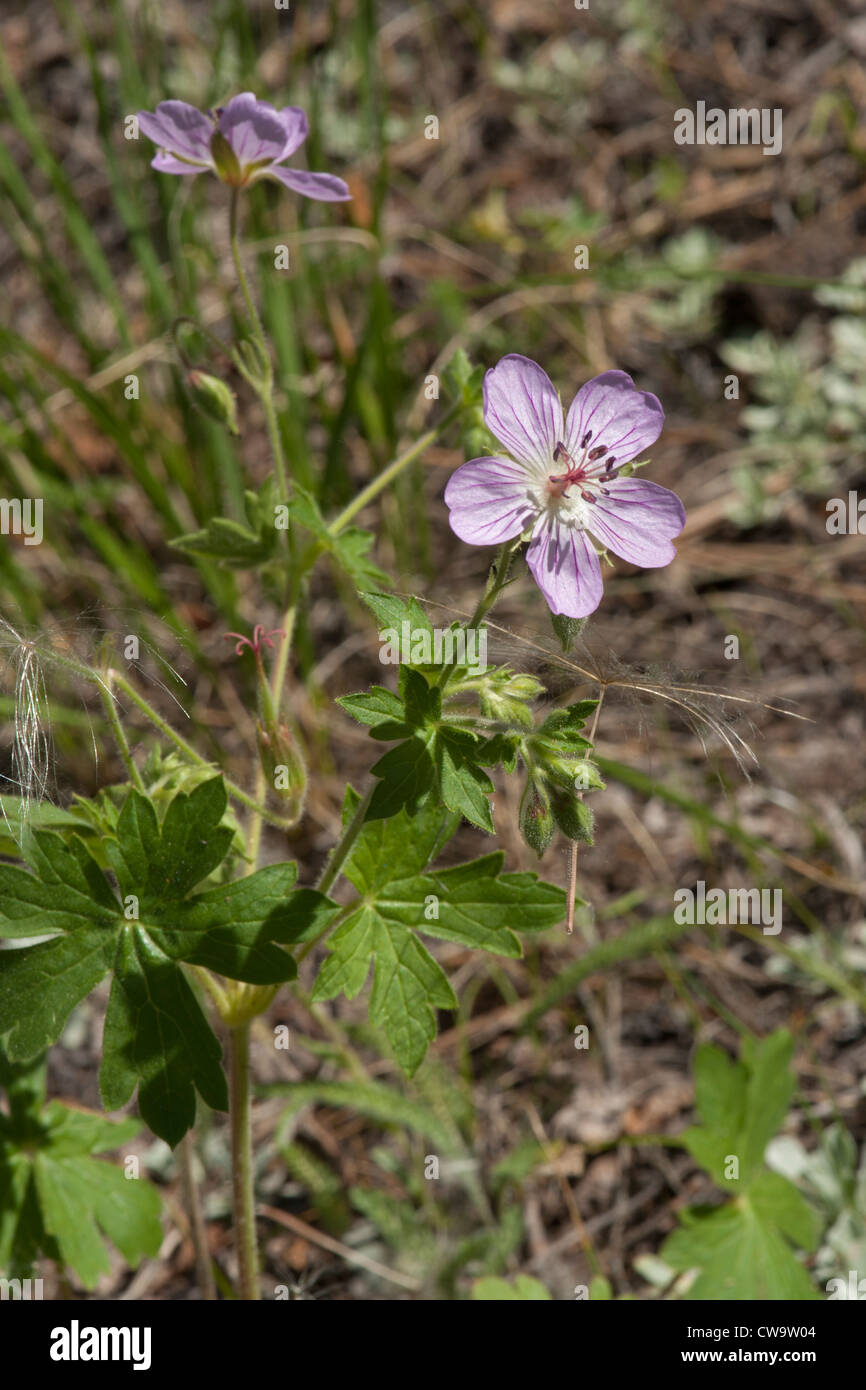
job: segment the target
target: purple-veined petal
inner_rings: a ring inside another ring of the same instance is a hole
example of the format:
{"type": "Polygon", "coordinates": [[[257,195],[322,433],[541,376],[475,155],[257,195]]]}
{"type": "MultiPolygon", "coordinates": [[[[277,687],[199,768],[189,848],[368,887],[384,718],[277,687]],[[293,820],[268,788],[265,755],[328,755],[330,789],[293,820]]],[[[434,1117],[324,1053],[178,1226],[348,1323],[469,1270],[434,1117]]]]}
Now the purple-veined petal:
{"type": "Polygon", "coordinates": [[[203,163],[193,162],[180,159],[164,150],[160,150],[151,162],[151,166],[158,171],[170,174],[187,176],[199,174],[214,166],[203,163]]]}
{"type": "Polygon", "coordinates": [[[552,456],[557,443],[563,438],[563,411],[558,395],[550,379],[540,366],[530,359],[515,353],[504,357],[485,374],[483,386],[485,423],[495,437],[519,463],[525,464],[537,474],[548,475],[552,467],[552,456]]]}
{"type": "Polygon", "coordinates": [[[309,131],[309,126],[306,114],[302,108],[288,106],[281,109],[279,115],[286,133],[286,141],[281,158],[286,159],[296,152],[307,138],[309,131]]]}
{"type": "Polygon", "coordinates": [[[190,104],[177,100],[167,100],[158,104],[154,112],[140,111],[138,115],[139,128],[147,138],[171,153],[189,158],[206,166],[210,164],[209,142],[214,129],[213,123],[206,115],[190,104]]]}
{"type": "Polygon", "coordinates": [[[524,468],[508,459],[493,457],[483,457],[469,461],[456,470],[446,486],[444,497],[450,512],[450,526],[460,539],[472,545],[495,545],[516,537],[524,530],[537,510],[527,495],[527,476],[524,468]]]}
{"type": "Polygon", "coordinates": [[[682,502],[673,492],[650,481],[630,477],[614,479],[608,484],[610,495],[595,498],[591,506],[591,516],[588,522],[589,529],[605,546],[623,559],[643,568],[661,567],[671,562],[676,554],[671,540],[678,535],[685,524],[686,516],[682,502]]]}
{"type": "Polygon", "coordinates": [[[553,513],[540,518],[526,555],[527,565],[553,613],[575,618],[584,617],[595,611],[601,601],[603,588],[599,558],[584,530],[561,522],[553,513]]]}
{"type": "Polygon", "coordinates": [[[269,104],[258,100],[253,92],[245,92],[231,99],[220,115],[218,129],[228,142],[242,167],[263,160],[275,160],[282,157],[287,143],[288,133],[281,115],[269,104]]]}
{"type": "Polygon", "coordinates": [[[261,177],[275,177],[291,190],[304,196],[321,201],[345,201],[351,199],[351,194],[346,183],[340,178],[330,174],[291,169],[283,166],[272,166],[262,171],[261,177]]]}
{"type": "MultiPolygon", "coordinates": [[[[650,393],[637,390],[629,374],[613,369],[593,379],[579,389],[569,410],[565,428],[565,445],[572,457],[578,460],[583,452],[581,445],[587,433],[591,431],[590,451],[601,446],[620,463],[626,463],[636,458],[654,443],[661,433],[664,421],[664,412],[658,399],[650,393]]],[[[601,458],[586,468],[589,475],[598,474],[604,469],[605,459],[601,458]]]]}

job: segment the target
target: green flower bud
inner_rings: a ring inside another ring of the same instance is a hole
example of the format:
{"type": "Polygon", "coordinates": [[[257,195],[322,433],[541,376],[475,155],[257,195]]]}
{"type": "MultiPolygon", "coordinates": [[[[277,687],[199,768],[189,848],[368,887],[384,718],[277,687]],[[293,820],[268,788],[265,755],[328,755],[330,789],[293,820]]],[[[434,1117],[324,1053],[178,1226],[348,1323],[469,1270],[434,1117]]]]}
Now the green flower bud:
{"type": "Polygon", "coordinates": [[[214,376],[195,368],[188,373],[187,382],[192,391],[196,404],[206,413],[227,427],[233,435],[238,435],[239,431],[237,417],[235,396],[226,383],[214,376]]]}
{"type": "Polygon", "coordinates": [[[555,830],[555,824],[548,797],[543,789],[529,778],[522,796],[519,811],[519,827],[525,841],[541,858],[551,841],[555,830]]]}
{"type": "Polygon", "coordinates": [[[593,840],[594,819],[592,811],[576,794],[568,792],[559,787],[552,787],[550,800],[552,815],[558,828],[570,839],[592,844],[593,840]]]}
{"type": "Polygon", "coordinates": [[[267,720],[257,720],[256,731],[260,762],[269,783],[278,796],[289,803],[290,819],[299,820],[303,810],[307,784],[306,767],[301,753],[285,721],[267,720]]]}
{"type": "Polygon", "coordinates": [[[524,673],[513,674],[503,685],[502,692],[512,697],[528,701],[534,700],[544,693],[545,688],[534,676],[524,673]]]}

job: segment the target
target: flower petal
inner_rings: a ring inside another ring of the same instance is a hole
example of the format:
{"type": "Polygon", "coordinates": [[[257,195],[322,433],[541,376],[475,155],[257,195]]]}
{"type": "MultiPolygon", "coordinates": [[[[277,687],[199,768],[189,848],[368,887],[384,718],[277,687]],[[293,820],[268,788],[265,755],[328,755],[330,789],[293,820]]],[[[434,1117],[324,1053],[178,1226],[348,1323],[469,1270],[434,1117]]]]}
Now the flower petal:
{"type": "Polygon", "coordinates": [[[167,100],[158,104],[154,112],[138,111],[139,128],[147,138],[171,153],[189,158],[206,166],[210,164],[210,139],[214,129],[213,123],[206,115],[190,104],[177,100],[167,100]]]}
{"type": "Polygon", "coordinates": [[[351,199],[351,194],[346,183],[340,178],[331,174],[296,170],[281,166],[272,166],[262,171],[262,176],[276,178],[291,190],[304,196],[321,201],[345,201],[351,199]]]}
{"type": "MultiPolygon", "coordinates": [[[[564,443],[574,458],[580,458],[582,442],[588,431],[592,432],[591,449],[603,445],[619,464],[629,462],[651,446],[660,435],[664,421],[664,412],[658,399],[650,393],[637,390],[630,376],[625,372],[613,370],[592,379],[579,389],[569,410],[564,443]]],[[[605,459],[600,459],[586,471],[590,474],[602,472],[605,459]]]]}
{"type": "Polygon", "coordinates": [[[493,545],[518,536],[526,527],[536,511],[526,492],[527,477],[524,468],[508,459],[493,457],[483,457],[464,463],[450,478],[443,497],[450,510],[450,522],[452,529],[461,540],[473,545],[493,545]]]}
{"type": "Polygon", "coordinates": [[[286,133],[286,143],[281,158],[286,159],[296,152],[307,138],[309,131],[309,126],[306,114],[302,108],[288,106],[281,109],[279,115],[286,133]]]}
{"type": "Polygon", "coordinates": [[[597,608],[602,598],[603,588],[599,558],[584,530],[564,524],[553,515],[548,514],[540,518],[526,556],[528,567],[553,613],[575,618],[585,617],[597,608]]]}
{"type": "Polygon", "coordinates": [[[220,115],[218,129],[228,142],[242,167],[263,160],[275,160],[282,157],[287,144],[288,132],[281,116],[270,104],[258,100],[253,92],[245,92],[231,99],[220,115]]]}
{"type": "Polygon", "coordinates": [[[601,496],[593,501],[588,525],[593,535],[620,557],[643,568],[664,566],[674,559],[676,553],[671,539],[678,535],[685,524],[686,516],[682,502],[672,491],[646,480],[622,477],[613,479],[608,485],[611,496],[601,496]]]}
{"type": "Polygon", "coordinates": [[[199,174],[213,166],[198,162],[190,162],[178,158],[164,150],[160,150],[151,162],[151,166],[158,171],[170,174],[190,176],[199,174]]]}
{"type": "Polygon", "coordinates": [[[515,353],[502,358],[497,365],[484,375],[484,420],[496,438],[518,462],[545,476],[549,473],[556,444],[563,439],[563,411],[558,395],[550,379],[540,366],[530,359],[515,353]]]}

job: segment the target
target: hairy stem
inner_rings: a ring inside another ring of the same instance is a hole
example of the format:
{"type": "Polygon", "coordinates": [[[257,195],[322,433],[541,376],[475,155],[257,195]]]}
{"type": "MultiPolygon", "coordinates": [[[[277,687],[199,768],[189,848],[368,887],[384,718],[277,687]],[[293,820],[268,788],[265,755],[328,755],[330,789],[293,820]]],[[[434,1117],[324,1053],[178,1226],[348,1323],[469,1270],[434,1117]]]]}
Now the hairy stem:
{"type": "MultiPolygon", "coordinates": [[[[520,536],[515,539],[504,543],[499,548],[489,571],[483,592],[467,625],[467,629],[475,628],[493,607],[508,581],[512,559],[523,540],[520,536]]],[[[441,688],[445,688],[452,673],[459,663],[455,660],[443,666],[436,683],[441,688]]]]}
{"type": "Polygon", "coordinates": [[[317,885],[320,892],[328,893],[338,877],[363,825],[375,788],[375,782],[359,803],[354,814],[334,848],[317,885]]]}
{"type": "MultiPolygon", "coordinates": [[[[285,635],[281,640],[272,668],[269,688],[274,717],[278,716],[288,668],[288,662],[297,616],[297,605],[293,593],[283,617],[283,630],[285,635]]],[[[246,842],[249,872],[254,872],[258,862],[264,816],[259,808],[253,810],[248,823],[246,842]]],[[[262,807],[267,793],[267,780],[264,768],[260,764],[257,773],[255,791],[255,801],[262,807]]]]}
{"type": "Polygon", "coordinates": [[[232,257],[238,282],[243,296],[260,359],[261,373],[255,377],[248,377],[259,397],[264,411],[268,436],[273,456],[281,501],[285,502],[289,495],[287,466],[277,419],[273,393],[273,366],[261,319],[253,297],[243,265],[238,236],[239,190],[233,188],[230,199],[230,240],[232,257]]]}
{"type": "Polygon", "coordinates": [[[131,781],[138,791],[145,794],[145,787],[139,771],[133,759],[126,735],[118,715],[111,687],[114,673],[108,670],[99,688],[99,695],[121,756],[131,781]]]}
{"type": "MultiPolygon", "coordinates": [[[[573,840],[571,845],[569,884],[567,898],[567,913],[566,926],[567,934],[573,934],[574,927],[575,901],[577,886],[578,856],[579,841],[573,840]]],[[[589,741],[593,746],[606,687],[600,686],[599,697],[589,735],[589,741]]],[[[577,796],[580,801],[584,801],[584,792],[580,791],[577,796]]]]}

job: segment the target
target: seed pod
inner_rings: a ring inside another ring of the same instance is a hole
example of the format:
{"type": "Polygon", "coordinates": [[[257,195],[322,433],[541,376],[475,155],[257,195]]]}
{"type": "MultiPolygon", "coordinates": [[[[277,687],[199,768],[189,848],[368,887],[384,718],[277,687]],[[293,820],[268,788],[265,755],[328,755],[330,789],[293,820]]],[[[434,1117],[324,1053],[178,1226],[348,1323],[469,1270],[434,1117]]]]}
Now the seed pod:
{"type": "Polygon", "coordinates": [[[290,819],[297,820],[302,814],[307,784],[307,774],[302,754],[285,721],[257,721],[256,730],[260,761],[269,784],[278,795],[289,804],[290,819]]]}
{"type": "Polygon", "coordinates": [[[541,858],[551,841],[556,828],[547,793],[530,778],[522,795],[519,812],[519,827],[525,841],[541,858]]]}
{"type": "Polygon", "coordinates": [[[235,396],[227,384],[217,377],[195,368],[188,373],[187,381],[196,403],[204,412],[224,425],[234,435],[239,435],[235,396]]]}

